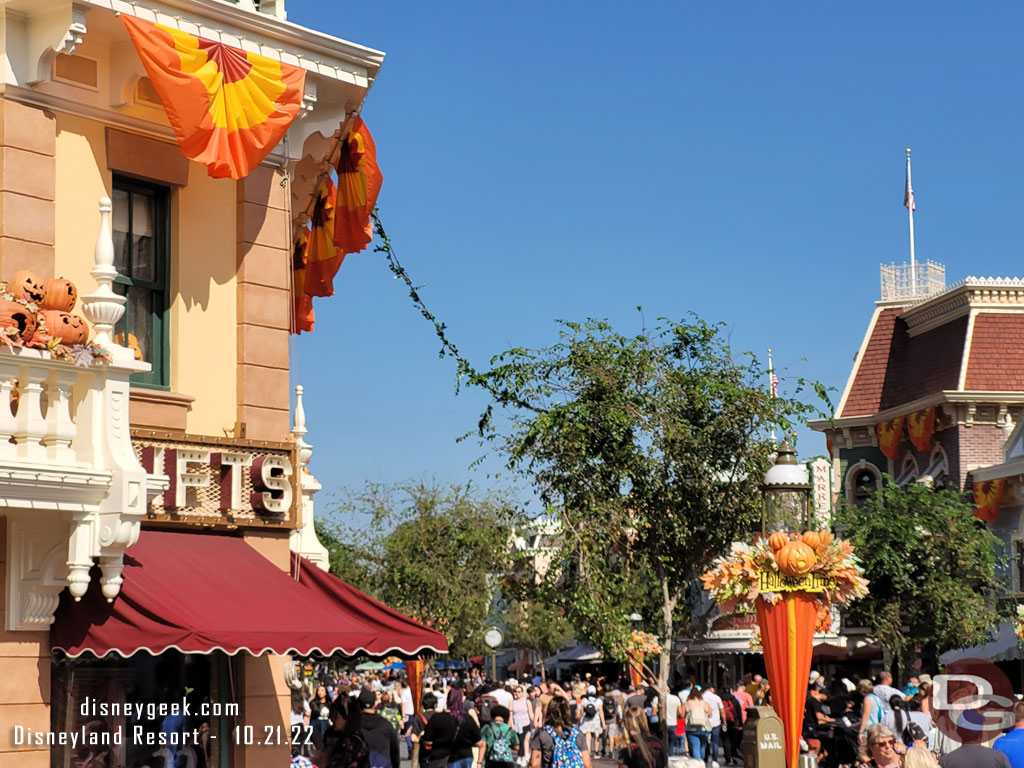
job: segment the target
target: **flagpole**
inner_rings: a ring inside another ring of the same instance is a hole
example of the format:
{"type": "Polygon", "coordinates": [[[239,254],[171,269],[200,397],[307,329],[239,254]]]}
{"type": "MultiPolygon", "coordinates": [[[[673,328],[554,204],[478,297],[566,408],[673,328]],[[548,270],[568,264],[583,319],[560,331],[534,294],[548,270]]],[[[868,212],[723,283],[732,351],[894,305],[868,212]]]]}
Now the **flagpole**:
{"type": "MultiPolygon", "coordinates": [[[[775,398],[777,389],[775,383],[775,379],[773,370],[772,353],[770,347],[768,350],[768,364],[769,386],[769,391],[772,398],[775,398]]],[[[771,439],[773,443],[777,440],[773,424],[771,431],[771,439]]]]}
{"type": "Polygon", "coordinates": [[[907,147],[906,152],[907,161],[906,176],[906,186],[910,193],[911,197],[909,203],[907,204],[909,225],[910,257],[911,280],[912,296],[916,297],[917,289],[915,251],[914,222],[913,216],[915,205],[913,205],[911,175],[911,149],[907,147]]]}

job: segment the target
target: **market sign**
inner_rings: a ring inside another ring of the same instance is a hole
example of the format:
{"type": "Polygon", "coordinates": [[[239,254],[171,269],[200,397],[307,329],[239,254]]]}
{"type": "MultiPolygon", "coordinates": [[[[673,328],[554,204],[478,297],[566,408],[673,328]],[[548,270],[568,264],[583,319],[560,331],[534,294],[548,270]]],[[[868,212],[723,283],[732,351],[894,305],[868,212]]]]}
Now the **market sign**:
{"type": "Polygon", "coordinates": [[[789,576],[777,571],[760,571],[759,576],[759,592],[794,592],[798,591],[813,592],[822,592],[835,590],[837,586],[837,579],[817,572],[812,572],[796,576],[789,576]]]}
{"type": "Polygon", "coordinates": [[[247,526],[270,527],[290,527],[294,519],[295,484],[293,454],[294,444],[231,438],[204,437],[133,429],[132,442],[139,461],[160,488],[147,505],[148,518],[152,520],[231,527],[247,526]]]}

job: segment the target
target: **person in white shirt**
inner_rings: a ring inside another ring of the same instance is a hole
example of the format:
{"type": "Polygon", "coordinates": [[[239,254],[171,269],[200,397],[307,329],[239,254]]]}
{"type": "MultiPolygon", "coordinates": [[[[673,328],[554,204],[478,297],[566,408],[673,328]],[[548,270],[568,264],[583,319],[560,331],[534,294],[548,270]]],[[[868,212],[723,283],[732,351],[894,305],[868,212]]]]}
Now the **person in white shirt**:
{"type": "Polygon", "coordinates": [[[715,692],[714,685],[708,685],[703,692],[703,700],[711,706],[711,713],[709,719],[710,736],[709,743],[709,753],[711,762],[717,761],[721,746],[722,730],[722,725],[724,718],[722,699],[715,692]]]}
{"type": "Polygon", "coordinates": [[[511,709],[514,697],[512,693],[500,686],[495,688],[487,694],[494,698],[498,703],[500,705],[508,709],[511,709]]]}
{"type": "Polygon", "coordinates": [[[891,714],[893,710],[890,700],[894,696],[898,696],[902,699],[906,698],[901,692],[892,686],[893,679],[891,673],[883,671],[878,674],[878,683],[874,685],[873,692],[881,699],[882,705],[882,715],[891,714]]]}
{"type": "Polygon", "coordinates": [[[678,727],[678,712],[682,705],[680,697],[674,693],[669,692],[665,709],[665,722],[669,745],[669,756],[678,756],[683,754],[683,735],[675,735],[678,727]]]}

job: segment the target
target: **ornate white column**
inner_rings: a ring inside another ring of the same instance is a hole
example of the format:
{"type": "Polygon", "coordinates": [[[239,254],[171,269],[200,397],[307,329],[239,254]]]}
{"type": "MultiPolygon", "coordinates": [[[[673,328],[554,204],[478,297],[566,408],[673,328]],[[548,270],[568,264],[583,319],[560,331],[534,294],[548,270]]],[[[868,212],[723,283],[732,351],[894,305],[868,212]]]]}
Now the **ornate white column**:
{"type": "Polygon", "coordinates": [[[298,384],[295,388],[295,410],[292,434],[295,438],[298,451],[300,489],[300,526],[292,532],[290,539],[290,550],[314,563],[324,570],[328,570],[329,562],[328,551],[318,539],[315,529],[315,516],[313,496],[323,487],[309,471],[309,462],[314,448],[303,439],[308,431],[306,427],[306,418],[303,402],[303,387],[298,384]]]}

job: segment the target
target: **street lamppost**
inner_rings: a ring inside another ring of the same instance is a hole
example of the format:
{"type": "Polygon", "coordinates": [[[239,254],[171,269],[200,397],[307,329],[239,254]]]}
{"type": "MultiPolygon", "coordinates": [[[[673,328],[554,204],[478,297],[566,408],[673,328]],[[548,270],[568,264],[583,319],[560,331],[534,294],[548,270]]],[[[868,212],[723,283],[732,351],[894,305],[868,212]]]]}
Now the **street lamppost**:
{"type": "Polygon", "coordinates": [[[777,451],[777,459],[764,476],[761,488],[762,494],[762,517],[761,534],[765,535],[777,531],[802,531],[810,528],[810,499],[812,486],[809,482],[806,467],[797,463],[795,449],[785,438],[779,445],[777,451]]]}

